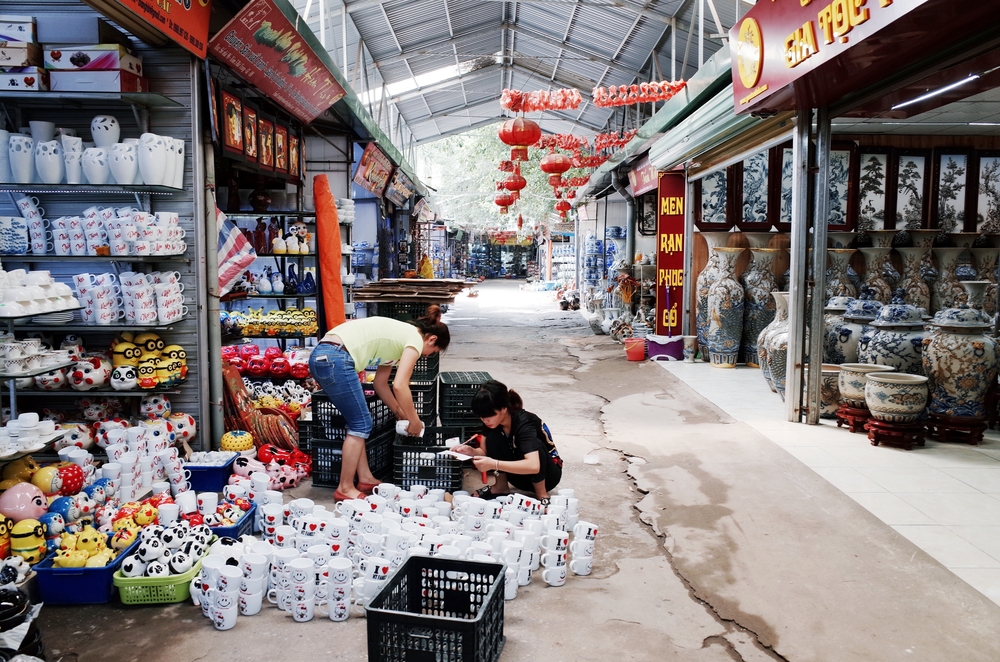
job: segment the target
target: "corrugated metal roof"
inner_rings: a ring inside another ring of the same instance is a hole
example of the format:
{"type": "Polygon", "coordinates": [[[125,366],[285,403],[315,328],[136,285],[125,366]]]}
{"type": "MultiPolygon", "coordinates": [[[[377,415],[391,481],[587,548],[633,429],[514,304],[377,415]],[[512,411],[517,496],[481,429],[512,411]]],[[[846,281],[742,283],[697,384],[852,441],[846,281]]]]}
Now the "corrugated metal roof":
{"type": "Polygon", "coordinates": [[[358,94],[387,127],[390,113],[380,111],[383,84],[391,90],[386,99],[396,107],[404,122],[404,153],[413,146],[512,116],[500,107],[499,96],[504,88],[528,91],[577,87],[585,101],[574,111],[532,113],[545,132],[591,135],[597,132],[639,127],[655,112],[651,104],[620,109],[594,107],[589,98],[595,86],[624,85],[669,78],[673,69],[679,78],[689,78],[698,68],[698,10],[704,5],[704,56],[705,61],[722,46],[722,36],[752,3],[739,0],[397,0],[293,0],[294,5],[318,37],[325,33],[327,50],[358,94]],[[463,74],[415,88],[418,77],[458,65],[463,74]],[[346,50],[342,38],[346,6],[346,50]],[[364,58],[358,68],[359,40],[364,58]],[[377,91],[369,101],[365,91],[377,91]]]}

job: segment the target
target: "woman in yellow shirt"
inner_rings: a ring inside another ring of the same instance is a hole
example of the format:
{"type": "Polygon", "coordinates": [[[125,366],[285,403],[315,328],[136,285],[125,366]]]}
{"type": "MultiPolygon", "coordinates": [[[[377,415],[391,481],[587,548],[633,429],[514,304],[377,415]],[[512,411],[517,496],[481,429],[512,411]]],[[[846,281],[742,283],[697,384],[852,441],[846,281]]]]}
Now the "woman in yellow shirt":
{"type": "Polygon", "coordinates": [[[418,435],[423,425],[415,408],[409,386],[409,381],[417,359],[446,349],[450,341],[448,326],[440,321],[441,311],[439,306],[431,305],[424,316],[410,323],[383,317],[364,318],[349,321],[332,329],[314,349],[310,358],[310,369],[313,376],[345,419],[347,432],[343,443],[340,482],[333,496],[337,500],[355,498],[371,490],[380,482],[371,472],[365,451],[365,441],[371,433],[373,425],[358,374],[369,366],[377,365],[374,387],[377,395],[399,419],[408,421],[407,433],[418,435]],[[398,369],[391,387],[388,380],[394,365],[398,369]]]}

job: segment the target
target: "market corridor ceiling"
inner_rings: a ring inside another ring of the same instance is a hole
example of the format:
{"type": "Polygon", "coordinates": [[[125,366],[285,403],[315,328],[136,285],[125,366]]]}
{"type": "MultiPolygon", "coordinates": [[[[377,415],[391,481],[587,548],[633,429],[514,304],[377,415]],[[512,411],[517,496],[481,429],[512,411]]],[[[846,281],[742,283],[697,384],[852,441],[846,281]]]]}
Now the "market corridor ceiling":
{"type": "Polygon", "coordinates": [[[512,114],[502,109],[499,100],[503,88],[527,91],[578,87],[585,101],[576,110],[532,113],[545,132],[584,135],[635,127],[644,118],[636,118],[636,106],[627,106],[628,119],[621,109],[597,108],[590,100],[592,88],[671,79],[672,71],[685,80],[697,70],[700,57],[707,60],[722,44],[723,36],[752,3],[742,0],[528,0],[292,0],[295,7],[324,44],[373,117],[388,116],[388,105],[396,107],[409,132],[394,131],[391,139],[402,147],[424,143],[495,122],[512,114]],[[359,37],[366,55],[358,69],[359,37]],[[698,40],[699,17],[703,20],[703,40],[698,40]],[[343,12],[347,12],[345,49],[343,12]]]}

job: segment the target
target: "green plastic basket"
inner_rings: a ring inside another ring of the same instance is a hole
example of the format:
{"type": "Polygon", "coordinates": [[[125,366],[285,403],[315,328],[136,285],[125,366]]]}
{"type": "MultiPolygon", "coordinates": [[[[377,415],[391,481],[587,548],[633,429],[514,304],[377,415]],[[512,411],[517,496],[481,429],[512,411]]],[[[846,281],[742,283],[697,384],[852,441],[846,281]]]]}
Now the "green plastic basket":
{"type": "Polygon", "coordinates": [[[142,577],[130,578],[123,575],[120,570],[116,571],[113,577],[113,583],[119,590],[120,599],[123,604],[157,604],[178,603],[188,600],[190,596],[190,584],[192,580],[200,571],[203,559],[199,559],[190,570],[182,574],[165,577],[142,577]]]}

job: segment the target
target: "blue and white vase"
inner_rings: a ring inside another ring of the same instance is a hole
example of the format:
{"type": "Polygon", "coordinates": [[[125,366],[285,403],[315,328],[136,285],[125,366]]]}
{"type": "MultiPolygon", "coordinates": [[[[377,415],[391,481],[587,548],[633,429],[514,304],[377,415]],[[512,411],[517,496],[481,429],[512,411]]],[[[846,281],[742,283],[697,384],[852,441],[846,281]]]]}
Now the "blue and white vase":
{"type": "Polygon", "coordinates": [[[1000,249],[994,248],[971,248],[974,265],[978,273],[979,280],[988,281],[990,283],[986,288],[983,301],[983,311],[988,315],[994,315],[997,310],[996,303],[998,286],[995,273],[997,264],[997,260],[1000,255],[1000,249]]]}
{"type": "Polygon", "coordinates": [[[857,363],[859,358],[859,352],[870,339],[873,330],[869,325],[877,316],[882,307],[881,303],[870,298],[873,294],[866,289],[861,298],[850,301],[844,314],[842,323],[830,329],[827,338],[829,346],[828,352],[831,363],[857,363]]]}
{"type": "Polygon", "coordinates": [[[956,271],[958,260],[966,248],[933,248],[933,254],[937,258],[939,275],[934,284],[931,298],[932,312],[936,312],[956,307],[966,301],[966,293],[957,276],[956,271]]]}
{"type": "Polygon", "coordinates": [[[923,278],[922,269],[925,258],[930,252],[928,248],[918,247],[900,248],[896,249],[901,255],[903,262],[903,275],[897,287],[905,292],[905,303],[930,311],[931,307],[931,293],[929,287],[923,278]]]}
{"type": "Polygon", "coordinates": [[[889,423],[913,423],[922,416],[926,407],[928,395],[927,376],[891,372],[877,373],[868,373],[865,388],[865,400],[868,408],[874,418],[889,423]]]}
{"type": "Polygon", "coordinates": [[[924,328],[921,309],[915,306],[905,304],[903,289],[898,289],[892,303],[881,308],[876,319],[870,322],[871,333],[859,345],[858,362],[864,363],[893,366],[897,372],[918,375],[923,375],[922,358],[923,339],[929,334],[924,328]]]}
{"type": "Polygon", "coordinates": [[[749,267],[741,277],[744,290],[743,342],[747,366],[759,367],[757,341],[761,331],[773,321],[776,313],[776,306],[771,293],[779,289],[772,271],[773,259],[780,249],[768,248],[750,248],[753,258],[749,267]]]}
{"type": "Polygon", "coordinates": [[[854,298],[845,296],[837,296],[829,298],[824,311],[824,352],[823,359],[824,363],[840,364],[844,362],[842,352],[838,346],[837,341],[838,332],[844,321],[844,314],[854,298]]]}
{"type": "Polygon", "coordinates": [[[828,249],[827,253],[830,264],[828,272],[828,281],[826,291],[826,298],[839,297],[857,297],[857,289],[848,277],[848,269],[850,260],[856,251],[855,249],[828,249]]]}
{"type": "Polygon", "coordinates": [[[719,277],[719,259],[713,249],[726,245],[730,232],[702,232],[701,235],[707,243],[709,255],[707,263],[696,279],[696,332],[703,361],[708,361],[708,345],[707,334],[709,325],[708,302],[708,294],[709,290],[719,277]]]}
{"type": "Polygon", "coordinates": [[[775,303],[775,316],[772,322],[762,330],[757,339],[758,363],[768,385],[773,393],[777,391],[770,369],[770,361],[768,353],[768,347],[772,336],[783,331],[787,331],[788,323],[788,291],[772,292],[771,295],[775,303]]]}
{"type": "MultiPolygon", "coordinates": [[[[985,401],[988,388],[995,382],[998,368],[997,342],[986,333],[993,327],[989,320],[981,311],[970,306],[940,310],[931,322],[937,329],[924,340],[923,355],[923,372],[929,379],[928,385],[930,394],[928,412],[947,416],[983,419],[986,415],[985,401]]],[[[979,303],[989,281],[973,281],[963,283],[972,304],[979,303]]]]}
{"type": "Polygon", "coordinates": [[[707,332],[708,347],[711,363],[714,367],[725,368],[732,368],[736,365],[742,339],[744,300],[744,291],[742,285],[736,280],[735,273],[736,261],[745,249],[741,247],[718,247],[713,250],[718,256],[720,274],[718,280],[709,288],[707,306],[709,321],[707,332]]]}
{"type": "Polygon", "coordinates": [[[864,257],[866,269],[864,286],[872,290],[874,299],[884,304],[890,303],[892,296],[892,288],[886,280],[883,272],[892,249],[884,247],[859,248],[864,257]]]}

